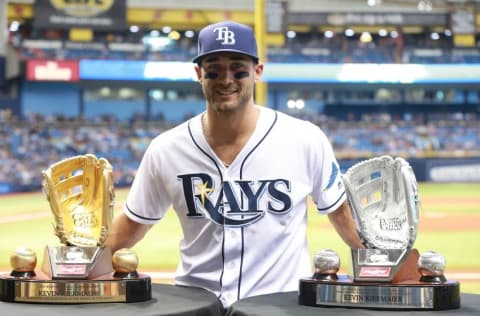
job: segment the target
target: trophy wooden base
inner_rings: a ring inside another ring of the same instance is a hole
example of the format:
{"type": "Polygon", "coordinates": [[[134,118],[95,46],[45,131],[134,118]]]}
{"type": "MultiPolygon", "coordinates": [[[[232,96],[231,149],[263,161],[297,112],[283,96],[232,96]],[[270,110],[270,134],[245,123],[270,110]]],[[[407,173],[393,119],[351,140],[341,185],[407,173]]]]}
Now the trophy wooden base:
{"type": "Polygon", "coordinates": [[[456,309],[460,307],[460,286],[458,282],[454,281],[448,281],[441,283],[430,283],[417,281],[393,283],[354,282],[350,277],[343,275],[339,275],[337,280],[317,280],[312,278],[299,280],[299,304],[310,306],[323,306],[357,308],[391,310],[441,310],[456,309]]]}
{"type": "Polygon", "coordinates": [[[120,278],[114,277],[112,273],[93,279],[82,280],[72,279],[52,280],[44,273],[41,272],[36,275],[29,277],[15,277],[9,274],[0,275],[0,300],[8,302],[63,304],[94,303],[123,302],[129,303],[134,302],[146,301],[151,299],[151,279],[149,276],[140,274],[134,278],[120,278]]]}

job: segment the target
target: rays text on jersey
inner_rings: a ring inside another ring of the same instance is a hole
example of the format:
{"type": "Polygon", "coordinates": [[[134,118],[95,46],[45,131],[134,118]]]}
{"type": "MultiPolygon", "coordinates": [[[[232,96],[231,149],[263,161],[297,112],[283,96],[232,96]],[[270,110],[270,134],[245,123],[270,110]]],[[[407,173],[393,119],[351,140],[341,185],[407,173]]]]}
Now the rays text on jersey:
{"type": "Polygon", "coordinates": [[[276,214],[283,214],[291,210],[292,204],[290,181],[283,179],[269,179],[252,181],[248,180],[242,180],[224,181],[216,186],[211,176],[204,173],[195,173],[191,174],[178,175],[178,179],[182,181],[183,190],[187,208],[187,216],[192,217],[202,217],[206,216],[218,224],[230,226],[243,226],[254,223],[262,218],[267,211],[276,214]]]}

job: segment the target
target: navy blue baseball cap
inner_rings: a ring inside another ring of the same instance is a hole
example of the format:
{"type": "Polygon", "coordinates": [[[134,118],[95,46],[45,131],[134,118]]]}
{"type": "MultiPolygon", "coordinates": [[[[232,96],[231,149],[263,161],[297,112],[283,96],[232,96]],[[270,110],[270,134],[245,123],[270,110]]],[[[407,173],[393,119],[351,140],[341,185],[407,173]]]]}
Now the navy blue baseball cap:
{"type": "Polygon", "coordinates": [[[202,58],[209,54],[217,52],[235,52],[250,56],[257,64],[259,60],[256,40],[252,28],[246,25],[231,21],[225,21],[213,24],[204,27],[200,32],[198,38],[198,54],[192,61],[195,63],[200,63],[202,58]]]}

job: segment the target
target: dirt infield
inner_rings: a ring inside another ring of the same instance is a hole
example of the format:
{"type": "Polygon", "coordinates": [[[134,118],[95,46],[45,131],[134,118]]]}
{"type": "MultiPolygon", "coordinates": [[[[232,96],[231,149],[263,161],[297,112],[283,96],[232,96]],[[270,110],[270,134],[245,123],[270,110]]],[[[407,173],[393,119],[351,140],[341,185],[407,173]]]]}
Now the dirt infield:
{"type": "MultiPolygon", "coordinates": [[[[470,230],[480,230],[480,214],[461,214],[424,212],[420,214],[419,225],[419,231],[447,231],[470,230]]],[[[439,205],[453,208],[461,206],[466,206],[477,205],[480,213],[480,196],[478,197],[470,197],[454,198],[450,197],[422,198],[421,201],[424,211],[430,207],[439,205]]]]}
{"type": "Polygon", "coordinates": [[[449,215],[438,213],[429,213],[423,216],[420,216],[419,223],[419,231],[444,231],[475,230],[480,230],[480,215],[467,214],[449,215]]]}

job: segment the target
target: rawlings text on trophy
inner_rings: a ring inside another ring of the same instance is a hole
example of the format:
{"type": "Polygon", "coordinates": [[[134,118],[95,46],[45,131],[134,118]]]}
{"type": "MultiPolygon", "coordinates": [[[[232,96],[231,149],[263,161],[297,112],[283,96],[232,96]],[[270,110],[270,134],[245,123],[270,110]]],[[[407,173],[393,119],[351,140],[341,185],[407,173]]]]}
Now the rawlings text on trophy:
{"type": "Polygon", "coordinates": [[[137,273],[138,259],[135,253],[127,249],[121,249],[112,255],[109,248],[103,246],[111,224],[113,215],[114,193],[112,173],[112,167],[106,159],[87,154],[66,159],[54,164],[44,171],[44,190],[51,207],[55,222],[55,232],[63,245],[57,246],[46,246],[40,271],[35,271],[37,260],[36,254],[30,248],[18,248],[11,256],[12,273],[0,276],[0,301],[37,303],[63,303],[137,302],[151,299],[151,280],[149,276],[137,273]]]}
{"type": "Polygon", "coordinates": [[[408,162],[401,158],[394,159],[389,156],[383,156],[361,162],[351,167],[344,176],[344,182],[359,233],[365,245],[366,249],[352,249],[352,272],[350,276],[337,275],[340,265],[339,257],[333,250],[322,250],[314,258],[315,272],[311,279],[300,279],[299,303],[303,305],[318,306],[335,306],[363,308],[410,310],[438,310],[460,308],[460,287],[458,282],[447,280],[444,275],[445,259],[441,254],[431,251],[424,253],[421,257],[413,246],[417,233],[420,206],[415,176],[408,162]]]}

